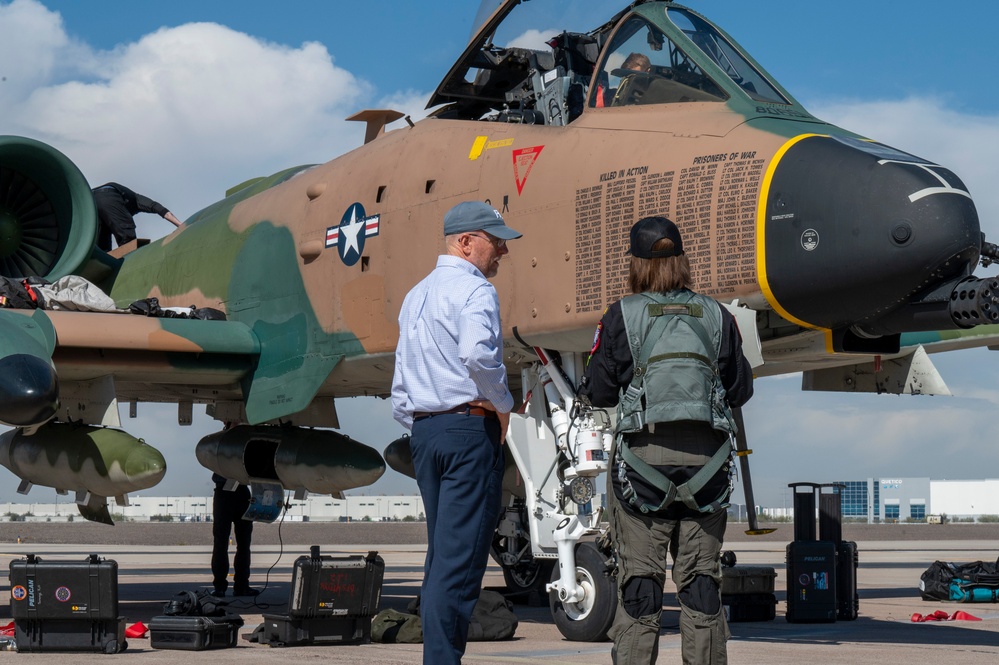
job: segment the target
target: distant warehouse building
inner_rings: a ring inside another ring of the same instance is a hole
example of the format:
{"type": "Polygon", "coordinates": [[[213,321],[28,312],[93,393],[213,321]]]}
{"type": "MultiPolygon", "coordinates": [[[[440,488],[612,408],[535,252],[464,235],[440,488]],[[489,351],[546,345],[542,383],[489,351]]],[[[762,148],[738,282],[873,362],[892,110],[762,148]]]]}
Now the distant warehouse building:
{"type": "MultiPolygon", "coordinates": [[[[309,495],[305,500],[293,500],[289,492],[284,499],[289,503],[283,518],[287,521],[424,521],[425,509],[421,495],[384,496],[350,495],[340,499],[325,495],[309,495]]],[[[213,497],[173,496],[159,497],[134,495],[129,497],[129,506],[117,506],[113,499],[109,501],[109,508],[114,520],[199,522],[212,520],[213,497]]],[[[72,500],[59,501],[56,495],[56,503],[0,503],[0,520],[23,521],[69,521],[80,519],[77,507],[72,500]]]]}
{"type": "Polygon", "coordinates": [[[999,479],[987,479],[985,480],[963,480],[959,481],[939,480],[931,481],[931,488],[933,512],[957,518],[964,517],[999,516],[999,479]]]}
{"type": "Polygon", "coordinates": [[[865,519],[870,522],[925,521],[928,516],[945,514],[951,518],[975,519],[984,516],[999,515],[999,479],[979,480],[932,480],[928,478],[870,478],[862,481],[842,481],[842,512],[844,519],[865,519]]]}

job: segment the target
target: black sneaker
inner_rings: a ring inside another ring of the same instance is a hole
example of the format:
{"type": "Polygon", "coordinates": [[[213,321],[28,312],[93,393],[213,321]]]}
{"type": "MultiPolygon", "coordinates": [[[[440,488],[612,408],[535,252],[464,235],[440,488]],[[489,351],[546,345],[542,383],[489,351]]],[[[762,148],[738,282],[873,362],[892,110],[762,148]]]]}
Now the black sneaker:
{"type": "Polygon", "coordinates": [[[260,590],[254,588],[249,587],[245,588],[239,589],[234,589],[234,596],[239,597],[254,597],[258,596],[261,592],[260,590]]]}
{"type": "Polygon", "coordinates": [[[226,591],[224,590],[219,590],[217,589],[212,591],[210,595],[214,597],[222,598],[225,597],[226,591]]]}

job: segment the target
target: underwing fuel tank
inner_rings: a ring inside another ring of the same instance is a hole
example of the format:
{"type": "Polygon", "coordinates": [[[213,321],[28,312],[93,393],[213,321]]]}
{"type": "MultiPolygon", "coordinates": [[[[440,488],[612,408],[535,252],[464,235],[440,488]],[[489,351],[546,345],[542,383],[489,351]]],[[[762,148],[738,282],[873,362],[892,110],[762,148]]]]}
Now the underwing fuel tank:
{"type": "Polygon", "coordinates": [[[166,463],[162,454],[155,448],[121,430],[68,423],[48,423],[29,436],[18,428],[0,435],[0,463],[27,483],[56,488],[59,492],[76,491],[81,514],[88,519],[110,523],[106,505],[106,497],[124,497],[127,493],[151,488],[161,481],[166,471],[166,463]]]}
{"type": "Polygon", "coordinates": [[[335,495],[349,489],[370,485],[382,477],[386,465],[378,451],[335,431],[282,426],[261,426],[239,425],[205,437],[196,446],[196,458],[205,468],[244,485],[256,482],[278,483],[288,490],[335,495]]]}
{"type": "Polygon", "coordinates": [[[385,459],[390,468],[399,473],[414,479],[416,478],[414,463],[413,463],[410,439],[410,435],[406,434],[390,443],[385,449],[383,453],[385,459]]]}
{"type": "MultiPolygon", "coordinates": [[[[411,438],[408,433],[388,444],[383,453],[386,463],[395,471],[410,478],[416,479],[416,473],[412,455],[411,438]]],[[[524,487],[515,462],[511,454],[504,452],[505,457],[504,462],[505,464],[503,482],[502,486],[505,493],[520,497],[524,497],[524,487]]]]}

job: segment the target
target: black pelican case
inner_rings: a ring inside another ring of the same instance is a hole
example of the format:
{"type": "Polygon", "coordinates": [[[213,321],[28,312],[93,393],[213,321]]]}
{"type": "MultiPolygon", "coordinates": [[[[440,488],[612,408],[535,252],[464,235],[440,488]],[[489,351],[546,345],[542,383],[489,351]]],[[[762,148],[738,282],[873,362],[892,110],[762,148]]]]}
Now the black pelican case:
{"type": "Polygon", "coordinates": [[[49,651],[86,651],[112,653],[123,651],[127,646],[124,637],[124,618],[119,616],[117,562],[92,554],[83,561],[45,561],[31,553],[25,559],[11,560],[9,568],[11,595],[11,615],[15,623],[15,637],[19,652],[49,651]]]}
{"type": "Polygon", "coordinates": [[[769,621],[775,619],[776,609],[775,585],[776,573],[774,567],[738,565],[734,566],[722,566],[721,597],[727,620],[732,623],[740,622],[769,621]]]}
{"type": "Polygon", "coordinates": [[[335,645],[352,644],[370,644],[371,617],[349,617],[345,616],[309,617],[298,618],[285,615],[275,615],[263,614],[263,629],[258,642],[274,647],[335,645]]]}
{"type": "Polygon", "coordinates": [[[331,616],[373,616],[377,612],[383,580],[385,564],[377,552],[370,552],[366,555],[336,556],[320,555],[318,546],[312,546],[310,555],[300,557],[294,562],[289,601],[289,616],[299,618],[331,616]]]}
{"type": "Polygon", "coordinates": [[[237,644],[239,628],[243,626],[243,619],[237,616],[217,617],[193,616],[171,616],[165,615],[153,617],[149,623],[150,647],[157,649],[191,650],[196,651],[232,647],[237,644]]]}
{"type": "Polygon", "coordinates": [[[258,641],[275,647],[288,646],[334,644],[362,644],[370,642],[371,619],[378,611],[385,565],[381,557],[374,550],[366,555],[336,556],[321,555],[319,546],[311,546],[311,555],[299,557],[294,563],[289,599],[289,610],[287,615],[264,615],[263,631],[258,641]]]}
{"type": "Polygon", "coordinates": [[[837,602],[837,578],[838,558],[837,543],[826,541],[792,541],[786,547],[787,595],[786,621],[793,623],[810,623],[833,622],[837,620],[838,607],[837,602]]]}

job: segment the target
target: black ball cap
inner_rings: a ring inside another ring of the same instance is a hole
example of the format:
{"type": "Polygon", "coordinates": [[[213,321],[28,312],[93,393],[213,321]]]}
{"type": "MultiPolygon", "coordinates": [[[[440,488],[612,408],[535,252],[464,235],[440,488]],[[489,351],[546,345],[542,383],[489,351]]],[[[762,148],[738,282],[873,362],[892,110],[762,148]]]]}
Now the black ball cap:
{"type": "Polygon", "coordinates": [[[681,235],[676,225],[666,217],[646,217],[634,224],[630,232],[630,248],[629,253],[633,256],[646,259],[680,256],[684,253],[681,235]],[[665,250],[653,251],[653,245],[663,238],[669,238],[673,244],[673,250],[665,250]]]}

